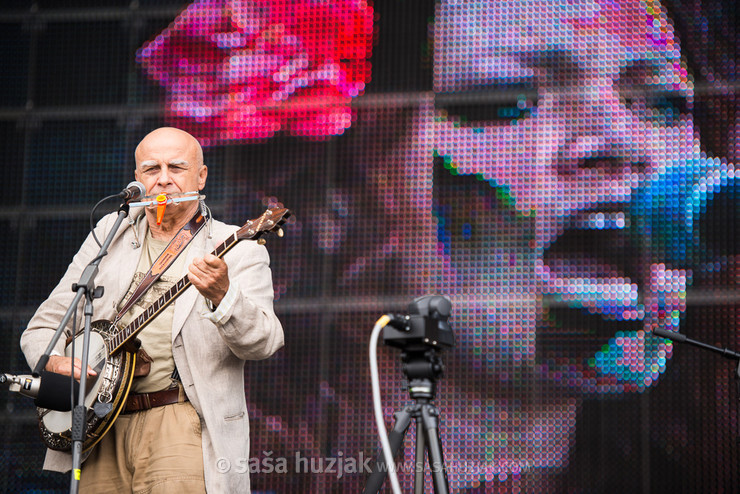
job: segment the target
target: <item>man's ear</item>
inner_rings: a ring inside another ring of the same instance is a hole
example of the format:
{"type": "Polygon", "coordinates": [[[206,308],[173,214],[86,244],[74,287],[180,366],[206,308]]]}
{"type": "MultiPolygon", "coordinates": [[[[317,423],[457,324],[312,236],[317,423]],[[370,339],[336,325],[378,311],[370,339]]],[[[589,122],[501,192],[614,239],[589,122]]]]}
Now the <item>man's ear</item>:
{"type": "Polygon", "coordinates": [[[203,189],[205,187],[208,171],[207,166],[203,165],[199,171],[199,191],[203,189]]]}

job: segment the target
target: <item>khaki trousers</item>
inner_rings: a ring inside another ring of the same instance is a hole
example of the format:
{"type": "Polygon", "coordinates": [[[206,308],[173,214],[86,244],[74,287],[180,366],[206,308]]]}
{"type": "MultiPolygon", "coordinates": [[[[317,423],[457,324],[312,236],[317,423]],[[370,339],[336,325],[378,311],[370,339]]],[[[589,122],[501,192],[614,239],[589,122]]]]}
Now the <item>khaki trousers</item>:
{"type": "Polygon", "coordinates": [[[82,466],[79,492],[84,494],[123,493],[148,494],[176,494],[205,493],[200,419],[190,402],[183,402],[119,416],[112,428],[94,449],[82,466]]]}

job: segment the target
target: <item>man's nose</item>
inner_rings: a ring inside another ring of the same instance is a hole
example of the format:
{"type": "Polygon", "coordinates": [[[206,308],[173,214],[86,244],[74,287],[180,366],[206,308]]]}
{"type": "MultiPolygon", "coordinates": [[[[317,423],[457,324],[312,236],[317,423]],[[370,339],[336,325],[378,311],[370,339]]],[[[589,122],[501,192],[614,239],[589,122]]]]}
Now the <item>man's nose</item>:
{"type": "Polygon", "coordinates": [[[160,170],[160,172],[158,178],[158,183],[161,185],[166,185],[170,183],[170,179],[169,175],[168,168],[167,166],[163,166],[160,170]]]}
{"type": "Polygon", "coordinates": [[[562,152],[563,173],[573,173],[579,169],[599,167],[600,171],[609,176],[617,177],[644,167],[647,161],[640,151],[642,140],[639,126],[613,88],[602,86],[585,91],[575,100],[576,104],[571,106],[572,114],[568,123],[569,131],[566,144],[562,152]]]}

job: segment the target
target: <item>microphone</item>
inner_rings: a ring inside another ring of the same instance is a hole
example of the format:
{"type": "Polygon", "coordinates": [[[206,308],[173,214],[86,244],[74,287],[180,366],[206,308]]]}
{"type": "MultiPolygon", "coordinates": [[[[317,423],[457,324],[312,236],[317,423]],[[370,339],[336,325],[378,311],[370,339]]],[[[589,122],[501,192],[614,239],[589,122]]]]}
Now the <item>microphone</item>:
{"type": "Polygon", "coordinates": [[[128,184],[126,188],[121,191],[118,196],[126,201],[137,200],[146,195],[146,188],[141,182],[133,181],[128,184]]]}
{"type": "MultiPolygon", "coordinates": [[[[46,371],[42,371],[40,377],[35,377],[31,375],[0,374],[0,383],[9,383],[9,390],[30,398],[34,398],[37,407],[66,412],[71,410],[70,387],[71,377],[46,371]]],[[[73,391],[76,397],[79,392],[79,382],[75,380],[73,391]]]]}

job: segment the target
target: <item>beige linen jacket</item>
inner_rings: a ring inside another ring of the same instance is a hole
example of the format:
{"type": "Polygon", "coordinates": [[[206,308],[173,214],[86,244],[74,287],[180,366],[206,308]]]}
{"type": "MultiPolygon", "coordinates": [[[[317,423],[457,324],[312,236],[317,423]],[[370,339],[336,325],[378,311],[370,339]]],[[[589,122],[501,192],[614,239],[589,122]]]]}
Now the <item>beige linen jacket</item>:
{"type": "MultiPolygon", "coordinates": [[[[172,331],[172,351],[185,391],[201,419],[204,469],[207,492],[215,493],[249,493],[249,473],[233,468],[222,474],[215,463],[223,457],[232,465],[247,464],[249,456],[249,425],[244,388],[244,361],[268,358],[283,345],[283,329],[273,310],[273,286],[267,250],[255,241],[247,240],[240,242],[224,256],[232,283],[236,283],[241,295],[217,325],[201,315],[206,309],[204,298],[194,287],[190,287],[176,300],[172,331]]],[[[128,289],[143,249],[135,247],[135,228],[139,239],[144,239],[148,226],[141,209],[132,210],[130,217],[141,221],[135,222],[124,221],[101,263],[95,283],[105,288],[103,297],[94,301],[94,319],[112,319],[116,313],[116,307],[128,289]]],[[[42,303],[21,336],[21,346],[31,369],[37,363],[74,296],[70,286],[78,280],[82,271],[100,249],[89,234],[63,277],[46,301],[42,303]]],[[[183,276],[194,257],[202,257],[239,228],[213,220],[212,238],[208,238],[209,225],[205,226],[192,241],[188,251],[183,276]]],[[[65,472],[71,469],[71,454],[48,450],[43,469],[65,472]]],[[[101,243],[115,223],[116,212],[103,218],[96,227],[96,234],[101,243]]],[[[60,339],[55,349],[63,355],[65,337],[60,339]]],[[[76,327],[82,327],[82,310],[76,327]]],[[[70,321],[66,334],[72,334],[70,321]]]]}

